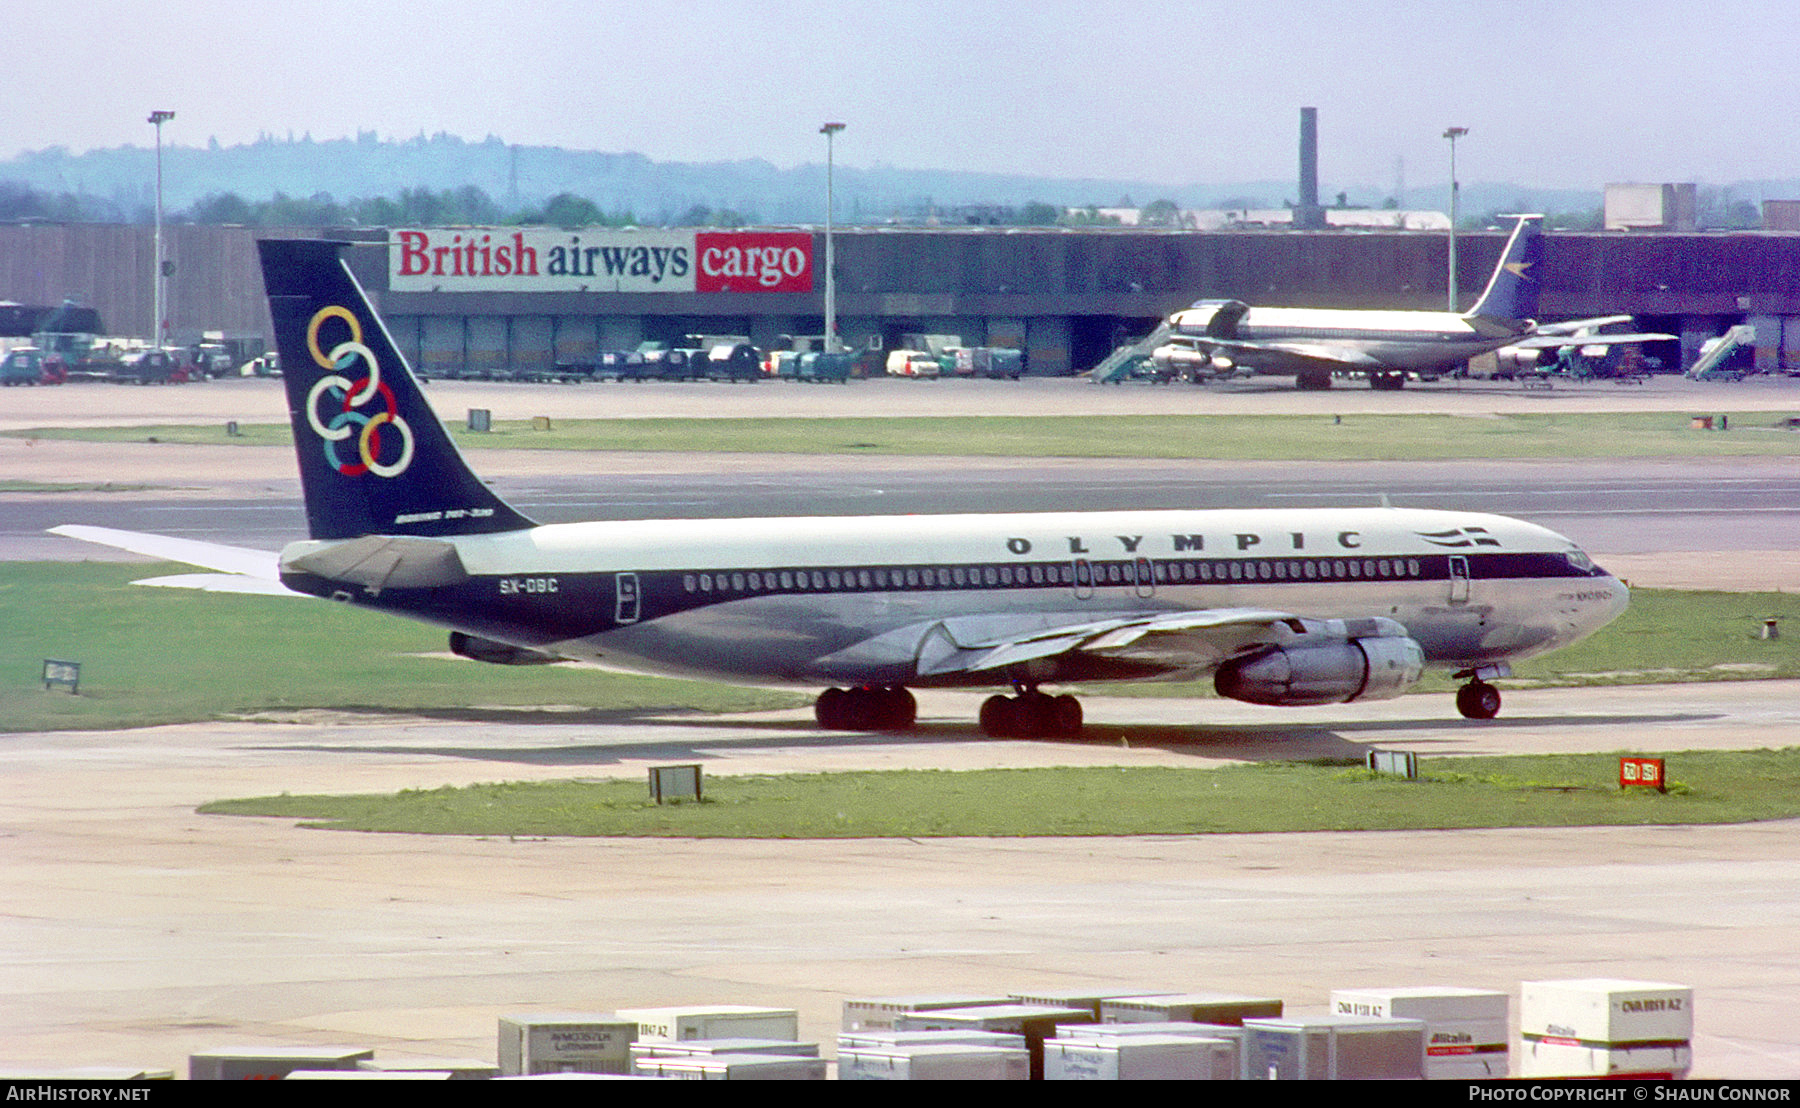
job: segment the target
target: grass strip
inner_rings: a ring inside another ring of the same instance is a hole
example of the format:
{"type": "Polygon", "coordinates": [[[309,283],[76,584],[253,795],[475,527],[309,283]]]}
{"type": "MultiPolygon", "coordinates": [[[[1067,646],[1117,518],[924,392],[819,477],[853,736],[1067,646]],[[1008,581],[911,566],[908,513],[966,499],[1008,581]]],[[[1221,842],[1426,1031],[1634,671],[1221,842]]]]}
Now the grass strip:
{"type": "Polygon", "coordinates": [[[0,732],[116,728],[238,718],[259,713],[313,709],[445,715],[463,719],[508,718],[520,710],[573,723],[592,713],[733,712],[796,706],[811,701],[802,693],[620,674],[572,665],[520,667],[496,666],[452,657],[442,630],[345,605],[291,599],[141,587],[129,583],[173,568],[111,563],[0,563],[0,726],[0,732]],[[43,659],[73,660],[82,663],[79,695],[42,688],[43,659]]]}
{"type": "MultiPolygon", "coordinates": [[[[1800,436],[1774,413],[1737,413],[1728,432],[1694,430],[1690,415],[1674,412],[1618,413],[1542,413],[1470,416],[1425,413],[1389,415],[1141,415],[914,417],[572,420],[553,419],[548,430],[536,429],[531,421],[499,421],[485,434],[447,424],[461,447],[469,448],[540,449],[583,451],[709,452],[1050,457],[1127,457],[1223,460],[1436,460],[1468,458],[1793,456],[1800,453],[1800,436]]],[[[49,428],[9,433],[17,437],[87,441],[273,446],[292,443],[287,425],[246,423],[231,437],[221,427],[176,425],[106,428],[49,428]]]]}
{"type": "Polygon", "coordinates": [[[454,835],[551,837],[572,836],[811,838],[1106,836],[1734,823],[1800,817],[1800,750],[1701,752],[1668,754],[1669,792],[1619,788],[1617,754],[1424,759],[1419,781],[1381,776],[1345,763],[1275,761],[1207,769],[1090,767],[1016,770],[856,772],[707,778],[702,801],[655,805],[643,780],[508,783],[354,796],[285,796],[221,801],[202,806],[201,813],[285,818],[326,829],[454,835]]]}

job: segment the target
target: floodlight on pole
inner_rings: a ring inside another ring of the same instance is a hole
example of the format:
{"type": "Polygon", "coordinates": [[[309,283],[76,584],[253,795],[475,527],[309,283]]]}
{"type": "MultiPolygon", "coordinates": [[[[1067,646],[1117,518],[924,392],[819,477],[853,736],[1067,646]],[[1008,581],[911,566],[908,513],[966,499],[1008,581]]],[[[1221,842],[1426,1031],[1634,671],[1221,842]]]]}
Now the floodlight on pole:
{"type": "Polygon", "coordinates": [[[826,352],[837,352],[838,346],[836,319],[834,248],[834,136],[846,128],[843,122],[826,122],[818,130],[827,137],[827,194],[826,199],[824,323],[826,352]]]}
{"type": "Polygon", "coordinates": [[[153,287],[153,322],[152,347],[159,349],[166,345],[166,332],[164,284],[165,280],[162,237],[163,205],[162,145],[161,138],[162,125],[175,117],[175,111],[154,109],[146,120],[156,128],[156,178],[153,287]]]}
{"type": "Polygon", "coordinates": [[[1442,136],[1450,142],[1450,220],[1448,262],[1447,297],[1448,310],[1455,313],[1458,308],[1457,223],[1459,216],[1459,183],[1457,179],[1455,155],[1457,139],[1468,134],[1468,127],[1453,126],[1447,129],[1442,136]]]}

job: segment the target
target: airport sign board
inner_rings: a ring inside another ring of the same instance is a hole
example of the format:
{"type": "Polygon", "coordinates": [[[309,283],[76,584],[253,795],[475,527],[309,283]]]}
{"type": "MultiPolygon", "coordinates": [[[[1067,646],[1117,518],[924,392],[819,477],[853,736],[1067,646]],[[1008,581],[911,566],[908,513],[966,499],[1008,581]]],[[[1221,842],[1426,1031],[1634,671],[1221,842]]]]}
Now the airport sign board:
{"type": "Polygon", "coordinates": [[[510,228],[419,228],[390,230],[389,289],[396,292],[469,292],[708,293],[809,292],[813,291],[813,235],[806,231],[657,230],[510,228]]]}

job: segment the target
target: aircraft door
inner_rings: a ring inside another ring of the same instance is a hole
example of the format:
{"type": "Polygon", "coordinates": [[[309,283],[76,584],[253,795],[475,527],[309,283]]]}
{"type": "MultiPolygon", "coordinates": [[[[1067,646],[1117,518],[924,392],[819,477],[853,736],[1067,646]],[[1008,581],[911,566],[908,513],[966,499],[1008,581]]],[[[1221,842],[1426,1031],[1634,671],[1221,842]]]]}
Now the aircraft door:
{"type": "Polygon", "coordinates": [[[1095,592],[1096,576],[1093,564],[1084,558],[1076,558],[1073,563],[1073,583],[1076,599],[1084,600],[1092,598],[1095,592]]]}
{"type": "Polygon", "coordinates": [[[1453,605],[1468,604],[1470,593],[1470,567],[1466,556],[1454,555],[1449,557],[1449,591],[1448,602],[1453,605]]]}
{"type": "Polygon", "coordinates": [[[1154,595],[1155,588],[1154,568],[1149,558],[1140,556],[1135,559],[1133,566],[1134,584],[1136,595],[1141,598],[1148,598],[1154,595]]]}
{"type": "Polygon", "coordinates": [[[615,573],[615,622],[620,624],[633,623],[639,619],[640,609],[640,598],[638,576],[632,572],[615,573]]]}

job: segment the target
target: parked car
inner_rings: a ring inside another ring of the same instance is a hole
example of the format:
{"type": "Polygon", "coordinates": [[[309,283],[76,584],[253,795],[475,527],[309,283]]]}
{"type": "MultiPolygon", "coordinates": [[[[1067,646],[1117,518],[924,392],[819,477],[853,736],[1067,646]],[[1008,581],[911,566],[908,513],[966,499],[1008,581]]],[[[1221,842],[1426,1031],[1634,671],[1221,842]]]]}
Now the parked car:
{"type": "Polygon", "coordinates": [[[63,383],[67,378],[66,368],[60,359],[35,348],[26,347],[13,350],[0,363],[0,385],[50,385],[63,383]]]}

